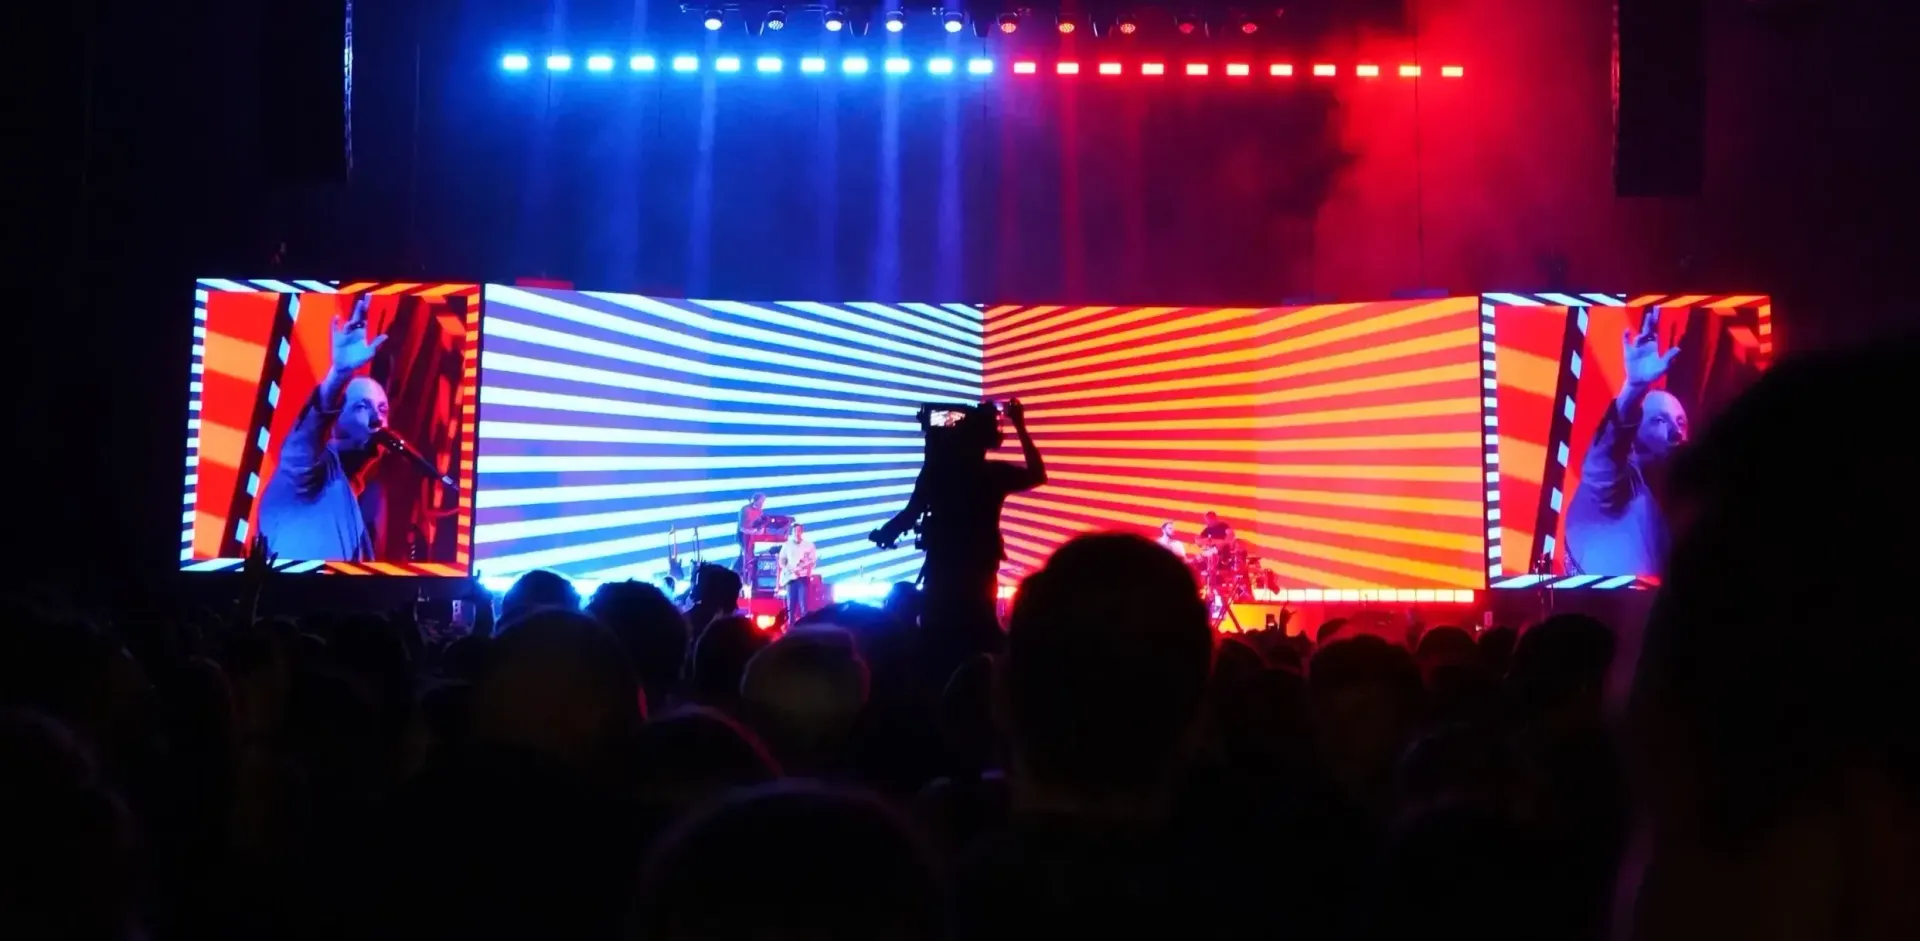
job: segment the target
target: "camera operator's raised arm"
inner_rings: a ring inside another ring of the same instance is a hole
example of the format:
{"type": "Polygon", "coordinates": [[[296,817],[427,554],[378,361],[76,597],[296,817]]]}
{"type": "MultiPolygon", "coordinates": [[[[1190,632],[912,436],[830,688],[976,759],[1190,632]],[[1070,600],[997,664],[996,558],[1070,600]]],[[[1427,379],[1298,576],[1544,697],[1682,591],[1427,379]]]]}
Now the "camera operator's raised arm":
{"type": "Polygon", "coordinates": [[[1046,484],[1047,476],[1043,459],[1024,421],[1024,407],[1016,398],[1005,403],[1004,413],[1013,426],[1021,446],[1024,464],[1024,476],[1017,478],[1013,490],[1017,492],[1033,489],[1046,484]]]}

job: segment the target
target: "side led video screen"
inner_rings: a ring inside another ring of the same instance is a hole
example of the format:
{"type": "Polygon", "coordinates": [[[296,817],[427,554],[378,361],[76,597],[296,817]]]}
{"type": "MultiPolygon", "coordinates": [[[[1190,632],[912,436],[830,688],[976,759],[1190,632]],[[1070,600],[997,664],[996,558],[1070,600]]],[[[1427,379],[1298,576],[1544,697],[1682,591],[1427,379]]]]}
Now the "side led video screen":
{"type": "Polygon", "coordinates": [[[1047,486],[1008,500],[1004,527],[1016,573],[1036,566],[1062,541],[1083,530],[1120,528],[1160,539],[1184,556],[1199,557],[1204,534],[1229,535],[1254,581],[1280,592],[1350,592],[1390,590],[1414,593],[1405,600],[1466,600],[1487,582],[1483,441],[1487,395],[1476,297],[1261,308],[1003,306],[986,313],[985,384],[989,397],[1021,397],[1050,474],[1047,486]]]}
{"type": "Polygon", "coordinates": [[[1736,396],[1750,385],[1773,358],[1771,304],[1765,295],[1542,295],[1490,294],[1482,302],[1497,375],[1496,482],[1489,505],[1493,588],[1629,588],[1656,585],[1671,537],[1659,493],[1665,466],[1736,396]]]}
{"type": "Polygon", "coordinates": [[[480,291],[477,285],[203,280],[196,284],[181,554],[183,568],[205,572],[237,568],[257,540],[289,571],[352,574],[466,575],[469,569],[472,475],[480,291]]]}
{"type": "Polygon", "coordinates": [[[922,403],[977,401],[981,396],[982,312],[964,304],[751,303],[488,285],[483,331],[475,573],[492,580],[543,567],[577,579],[658,579],[703,561],[735,568],[743,551],[765,552],[739,535],[742,512],[758,495],[764,514],[792,519],[819,550],[816,574],[828,583],[912,580],[922,559],[908,544],[890,552],[874,548],[867,535],[905,505],[922,462],[924,443],[916,415],[922,403]]]}

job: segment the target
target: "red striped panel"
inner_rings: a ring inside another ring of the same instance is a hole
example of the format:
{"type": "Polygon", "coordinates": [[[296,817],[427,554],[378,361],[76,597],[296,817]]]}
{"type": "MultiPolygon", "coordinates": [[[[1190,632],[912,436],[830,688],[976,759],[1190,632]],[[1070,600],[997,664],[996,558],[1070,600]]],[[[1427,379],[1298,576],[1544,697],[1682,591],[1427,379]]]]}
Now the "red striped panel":
{"type": "Polygon", "coordinates": [[[1049,486],[1010,501],[1004,522],[1012,561],[1033,568],[1062,541],[1083,530],[1121,528],[1152,534],[1163,520],[1173,520],[1183,540],[1192,540],[1207,509],[1219,511],[1289,588],[1477,588],[1485,583],[1478,306],[1476,297],[1279,308],[997,307],[986,312],[985,371],[987,395],[1024,398],[1032,431],[1049,464],[1049,486]]]}
{"type": "Polygon", "coordinates": [[[206,304],[207,315],[198,448],[197,484],[192,548],[195,558],[217,558],[232,523],[227,514],[241,486],[238,469],[257,432],[252,420],[266,358],[274,341],[274,322],[280,295],[267,293],[209,292],[206,304]]]}

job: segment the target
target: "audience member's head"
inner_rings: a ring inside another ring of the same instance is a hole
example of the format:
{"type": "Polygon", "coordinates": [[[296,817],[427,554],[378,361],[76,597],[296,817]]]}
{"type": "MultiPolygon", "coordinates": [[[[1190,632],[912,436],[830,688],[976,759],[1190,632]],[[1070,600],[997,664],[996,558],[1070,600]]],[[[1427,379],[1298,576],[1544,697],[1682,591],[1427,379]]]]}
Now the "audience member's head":
{"type": "Polygon", "coordinates": [[[755,627],[751,619],[740,616],[718,617],[698,633],[688,662],[687,693],[694,701],[726,710],[734,710],[739,700],[741,683],[748,661],[772,640],[767,634],[755,627]]]}
{"type": "Polygon", "coordinates": [[[768,744],[786,769],[803,773],[819,773],[839,757],[868,699],[870,676],[850,633],[837,629],[812,627],[789,632],[754,655],[745,668],[741,684],[741,712],[744,719],[768,744]]]}
{"type": "Polygon", "coordinates": [[[945,885],[931,854],[906,820],[874,797],[797,782],[785,782],[743,792],[684,823],[666,836],[649,861],[642,884],[639,937],[663,941],[927,941],[947,937],[945,885]]]}
{"type": "Polygon", "coordinates": [[[1519,632],[1511,626],[1499,625],[1485,631],[1480,637],[1478,642],[1483,660],[1496,677],[1504,677],[1509,667],[1512,653],[1517,643],[1519,632]]]}
{"type": "Polygon", "coordinates": [[[1314,641],[1317,646],[1325,646],[1337,638],[1348,623],[1347,618],[1333,618],[1321,624],[1314,636],[1314,641]]]}
{"type": "Polygon", "coordinates": [[[1899,491],[1919,343],[1910,338],[1861,351],[1782,362],[1707,427],[1675,465],[1667,500],[1675,542],[1634,663],[1627,740],[1658,835],[1632,919],[1642,938],[1671,937],[1703,924],[1722,937],[1920,938],[1920,908],[1910,887],[1920,882],[1920,645],[1911,600],[1898,588],[1862,583],[1862,567],[1901,573],[1912,566],[1920,506],[1899,491]]]}
{"type": "Polygon", "coordinates": [[[666,595],[653,585],[636,581],[604,583],[594,595],[587,609],[621,641],[647,694],[649,707],[660,709],[680,681],[689,645],[689,633],[685,618],[666,595]]]}
{"type": "Polygon", "coordinates": [[[898,582],[891,587],[883,605],[884,610],[901,624],[911,626],[918,623],[921,611],[921,592],[913,582],[898,582]]]}
{"type": "Polygon", "coordinates": [[[1602,707],[1608,673],[1615,655],[1616,639],[1612,630],[1595,618],[1578,614],[1558,614],[1522,632],[1510,661],[1507,685],[1524,721],[1573,722],[1598,721],[1602,707]]]}
{"type": "Polygon", "coordinates": [[[1216,689],[1227,689],[1264,669],[1264,660],[1252,643],[1239,637],[1228,635],[1220,635],[1215,655],[1212,681],[1216,689]]]}
{"type": "Polygon", "coordinates": [[[1216,744],[1221,757],[1234,773],[1295,785],[1302,783],[1296,777],[1310,766],[1312,758],[1312,736],[1305,700],[1304,681],[1298,671],[1268,667],[1236,683],[1222,695],[1215,710],[1216,744]]]}
{"type": "Polygon", "coordinates": [[[580,603],[579,595],[571,583],[562,576],[548,570],[534,570],[521,575],[500,600],[500,624],[504,627],[507,623],[539,609],[554,608],[565,610],[578,610],[580,603]]]}
{"type": "Polygon", "coordinates": [[[1481,663],[1479,648],[1472,635],[1465,630],[1457,627],[1443,626],[1431,629],[1422,634],[1415,650],[1415,658],[1424,676],[1431,677],[1433,671],[1441,667],[1481,663]]]}
{"type": "Polygon", "coordinates": [[[1333,642],[1316,652],[1309,664],[1307,679],[1308,695],[1320,753],[1334,779],[1352,796],[1366,801],[1383,798],[1391,779],[1391,769],[1418,720],[1422,689],[1418,669],[1407,650],[1369,634],[1333,642]]]}
{"type": "MultiPolygon", "coordinates": [[[[737,607],[742,588],[742,582],[739,574],[725,567],[709,563],[700,566],[696,571],[691,593],[692,602],[697,607],[723,615],[733,613],[737,607]]],[[[696,632],[703,630],[707,625],[698,623],[689,625],[696,632]]]]}
{"type": "Polygon", "coordinates": [[[1154,543],[1134,535],[1098,534],[1077,537],[1059,548],[1041,569],[1026,579],[1013,607],[1004,659],[1000,663],[1000,699],[1012,746],[1012,778],[1028,800],[1072,808],[1127,810],[1157,801],[1194,744],[1213,654],[1213,635],[1205,608],[1193,588],[1193,577],[1181,561],[1154,543]]]}
{"type": "Polygon", "coordinates": [[[580,611],[541,609],[510,623],[491,644],[486,664],[474,692],[474,735],[479,741],[535,749],[569,761],[607,760],[644,715],[640,689],[624,650],[609,631],[580,611]]]}
{"type": "Polygon", "coordinates": [[[718,710],[695,706],[681,707],[651,721],[637,733],[631,755],[636,794],[648,803],[682,808],[696,806],[731,789],[767,783],[780,775],[779,765],[752,732],[718,710]]]}

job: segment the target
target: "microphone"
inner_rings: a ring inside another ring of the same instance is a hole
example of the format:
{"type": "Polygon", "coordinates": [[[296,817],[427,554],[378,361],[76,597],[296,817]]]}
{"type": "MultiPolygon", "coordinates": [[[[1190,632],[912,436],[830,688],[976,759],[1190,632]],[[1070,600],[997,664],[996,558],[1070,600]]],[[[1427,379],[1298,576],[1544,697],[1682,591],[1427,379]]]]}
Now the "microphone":
{"type": "Polygon", "coordinates": [[[409,458],[432,478],[437,480],[446,486],[457,490],[457,483],[453,478],[442,473],[436,465],[414,448],[409,443],[390,427],[383,426],[373,431],[373,437],[377,444],[386,450],[403,454],[409,458]]]}

